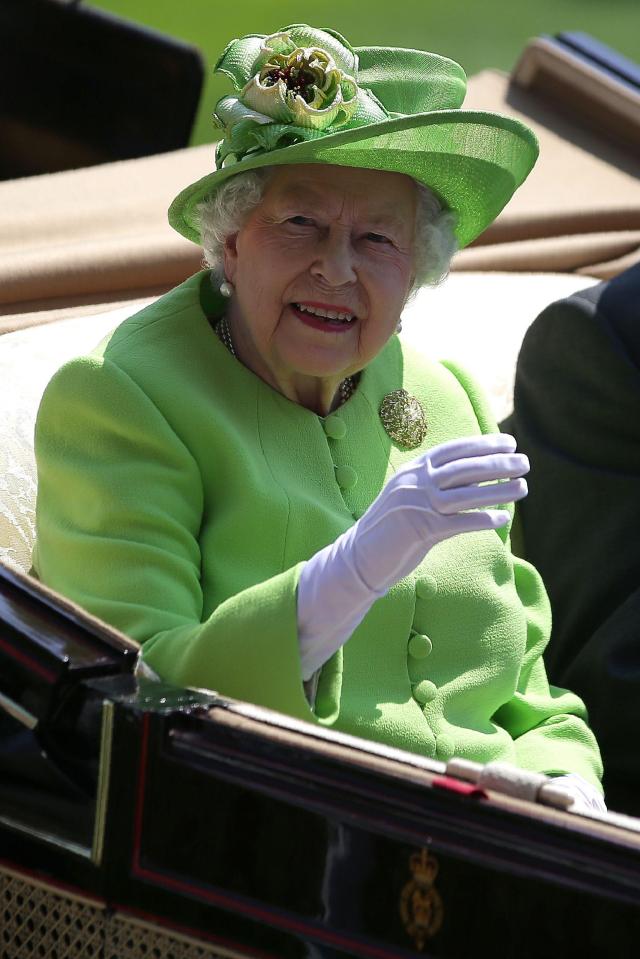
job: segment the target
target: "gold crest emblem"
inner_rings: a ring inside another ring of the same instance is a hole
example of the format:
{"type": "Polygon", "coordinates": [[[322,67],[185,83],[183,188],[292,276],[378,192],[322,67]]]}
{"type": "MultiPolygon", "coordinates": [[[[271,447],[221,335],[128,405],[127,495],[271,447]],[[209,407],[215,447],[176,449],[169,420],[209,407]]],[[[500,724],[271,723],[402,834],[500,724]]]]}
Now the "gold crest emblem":
{"type": "Polygon", "coordinates": [[[423,409],[417,398],[410,395],[404,388],[387,394],[382,401],[379,412],[382,423],[386,432],[394,441],[408,449],[413,449],[420,445],[427,432],[427,420],[423,409]]]}
{"type": "Polygon", "coordinates": [[[418,950],[422,951],[427,940],[433,937],[441,928],[443,920],[443,905],[441,896],[434,886],[435,879],[439,870],[438,860],[424,848],[418,853],[411,854],[409,863],[413,878],[406,883],[402,890],[400,900],[400,914],[407,933],[413,939],[418,950]]]}

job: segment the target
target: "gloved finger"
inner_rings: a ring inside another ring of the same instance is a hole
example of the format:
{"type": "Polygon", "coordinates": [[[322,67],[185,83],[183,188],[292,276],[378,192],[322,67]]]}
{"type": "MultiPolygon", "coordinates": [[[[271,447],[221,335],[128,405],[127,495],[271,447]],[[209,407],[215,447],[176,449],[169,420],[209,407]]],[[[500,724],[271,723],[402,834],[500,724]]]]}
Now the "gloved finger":
{"type": "Polygon", "coordinates": [[[569,812],[585,811],[590,812],[594,811],[607,812],[607,807],[599,790],[594,786],[582,778],[579,774],[570,773],[563,776],[553,777],[553,784],[558,785],[569,792],[574,798],[574,802],[569,808],[569,812]]]}
{"type": "Polygon", "coordinates": [[[456,439],[440,444],[429,451],[428,458],[433,467],[438,468],[454,460],[469,457],[481,456],[494,453],[513,453],[516,449],[516,441],[514,437],[508,434],[495,433],[456,439]]]}
{"type": "Polygon", "coordinates": [[[514,502],[526,496],[528,490],[526,482],[523,478],[506,481],[508,482],[495,483],[484,486],[469,486],[435,492],[433,498],[437,508],[442,515],[451,515],[462,510],[484,508],[514,502]]]}
{"type": "Polygon", "coordinates": [[[477,510],[470,512],[466,512],[456,515],[451,518],[451,536],[462,533],[480,531],[499,528],[508,524],[511,518],[509,512],[505,510],[477,510]]]}
{"type": "Polygon", "coordinates": [[[519,477],[527,473],[530,469],[528,458],[523,454],[515,453],[509,454],[494,454],[478,457],[459,459],[446,464],[435,471],[436,485],[443,490],[475,484],[519,477]]]}

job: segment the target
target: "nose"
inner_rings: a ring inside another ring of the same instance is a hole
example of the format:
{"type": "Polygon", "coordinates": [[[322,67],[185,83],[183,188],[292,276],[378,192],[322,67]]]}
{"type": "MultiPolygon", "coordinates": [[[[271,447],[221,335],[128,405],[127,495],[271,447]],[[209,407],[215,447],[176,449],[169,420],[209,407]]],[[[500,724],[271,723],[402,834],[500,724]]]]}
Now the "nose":
{"type": "Polygon", "coordinates": [[[329,286],[336,288],[353,284],[357,279],[357,271],[356,252],[353,247],[348,231],[329,229],[321,238],[316,251],[316,255],[311,267],[311,273],[316,280],[323,281],[329,286]]]}

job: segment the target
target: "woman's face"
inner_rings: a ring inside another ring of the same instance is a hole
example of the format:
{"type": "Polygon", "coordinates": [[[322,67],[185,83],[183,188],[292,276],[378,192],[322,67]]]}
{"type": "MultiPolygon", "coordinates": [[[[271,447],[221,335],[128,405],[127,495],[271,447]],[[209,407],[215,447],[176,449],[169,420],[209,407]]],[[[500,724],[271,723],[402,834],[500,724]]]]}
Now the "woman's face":
{"type": "Polygon", "coordinates": [[[236,288],[228,314],[239,356],[249,368],[276,386],[297,376],[340,382],[344,377],[365,367],[375,357],[395,330],[413,280],[413,247],[417,191],[412,179],[401,174],[325,165],[293,165],[276,168],[267,185],[262,199],[239,232],[228,239],[225,251],[225,272],[236,288]]]}

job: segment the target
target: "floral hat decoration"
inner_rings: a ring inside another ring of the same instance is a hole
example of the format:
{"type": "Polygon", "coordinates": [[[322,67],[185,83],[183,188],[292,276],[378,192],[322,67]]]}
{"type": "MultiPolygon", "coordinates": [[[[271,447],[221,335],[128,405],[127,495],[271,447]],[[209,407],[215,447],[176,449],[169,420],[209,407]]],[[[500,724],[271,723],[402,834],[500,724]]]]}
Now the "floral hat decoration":
{"type": "Polygon", "coordinates": [[[224,133],[216,151],[216,170],[187,187],[176,197],[169,210],[169,222],[181,235],[200,243],[197,206],[230,177],[246,170],[285,164],[322,163],[403,173],[430,187],[444,207],[456,212],[456,235],[460,248],[471,242],[494,220],[534,166],[538,152],[536,136],[520,121],[497,113],[460,110],[466,91],[466,76],[455,61],[428,52],[388,47],[353,47],[337,32],[296,23],[270,35],[249,35],[229,43],[214,68],[231,79],[236,92],[219,100],[213,117],[224,133]]]}

